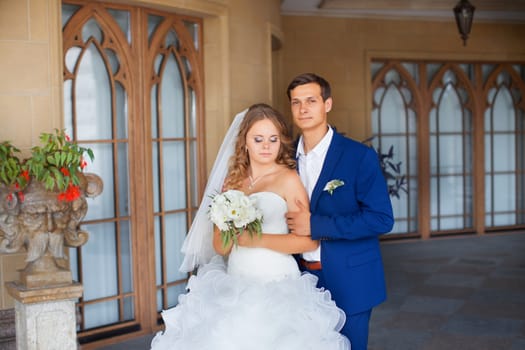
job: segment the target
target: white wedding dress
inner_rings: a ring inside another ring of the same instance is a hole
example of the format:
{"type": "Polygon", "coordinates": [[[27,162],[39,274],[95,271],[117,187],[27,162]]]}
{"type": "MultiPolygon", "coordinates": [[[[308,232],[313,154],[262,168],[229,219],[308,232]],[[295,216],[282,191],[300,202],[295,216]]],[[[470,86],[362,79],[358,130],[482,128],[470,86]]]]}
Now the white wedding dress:
{"type": "MultiPolygon", "coordinates": [[[[344,312],[335,306],[328,291],[316,288],[317,278],[310,274],[301,274],[295,260],[292,256],[261,248],[234,247],[229,257],[227,268],[222,257],[218,256],[214,257],[209,264],[200,267],[197,274],[191,277],[188,282],[189,293],[180,296],[178,306],[162,312],[166,330],[157,334],[152,341],[151,349],[156,350],[300,350],[308,349],[323,350],[351,349],[347,338],[339,333],[345,321],[344,312]]],[[[263,233],[279,233],[288,232],[284,215],[287,210],[286,201],[276,194],[271,192],[261,192],[250,195],[255,197],[257,205],[263,212],[263,233]]]]}

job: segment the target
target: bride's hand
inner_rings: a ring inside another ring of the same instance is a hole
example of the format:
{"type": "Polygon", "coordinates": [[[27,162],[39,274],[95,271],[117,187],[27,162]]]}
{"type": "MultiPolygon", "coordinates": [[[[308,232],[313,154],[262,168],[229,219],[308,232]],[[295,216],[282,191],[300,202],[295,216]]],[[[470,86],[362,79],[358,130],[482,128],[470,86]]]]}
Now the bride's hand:
{"type": "Polygon", "coordinates": [[[237,237],[238,245],[244,247],[253,248],[258,247],[257,243],[261,240],[260,239],[255,233],[253,236],[251,235],[245,230],[237,237]]]}

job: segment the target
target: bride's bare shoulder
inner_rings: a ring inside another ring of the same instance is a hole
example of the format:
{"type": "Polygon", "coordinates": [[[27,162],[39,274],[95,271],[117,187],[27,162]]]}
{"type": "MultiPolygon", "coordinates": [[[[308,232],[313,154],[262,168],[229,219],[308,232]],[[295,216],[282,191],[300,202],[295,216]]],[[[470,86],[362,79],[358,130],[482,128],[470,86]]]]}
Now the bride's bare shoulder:
{"type": "Polygon", "coordinates": [[[296,169],[292,169],[286,168],[287,169],[283,169],[282,178],[285,182],[292,182],[301,181],[296,169]]]}
{"type": "Polygon", "coordinates": [[[280,189],[281,193],[287,193],[295,191],[304,188],[300,178],[296,170],[294,169],[283,169],[282,173],[277,177],[278,179],[277,184],[280,189]]]}

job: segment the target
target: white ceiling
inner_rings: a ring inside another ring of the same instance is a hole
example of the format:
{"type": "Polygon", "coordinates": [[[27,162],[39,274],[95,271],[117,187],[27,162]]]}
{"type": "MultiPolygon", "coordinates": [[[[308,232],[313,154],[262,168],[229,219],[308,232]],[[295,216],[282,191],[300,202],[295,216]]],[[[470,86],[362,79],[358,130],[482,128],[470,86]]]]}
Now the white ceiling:
{"type": "MultiPolygon", "coordinates": [[[[392,18],[392,19],[415,18],[446,20],[454,20],[453,9],[459,0],[281,0],[281,14],[286,15],[313,16],[353,17],[392,18]]],[[[474,20],[491,21],[525,22],[525,0],[468,0],[475,7],[474,20]]]]}

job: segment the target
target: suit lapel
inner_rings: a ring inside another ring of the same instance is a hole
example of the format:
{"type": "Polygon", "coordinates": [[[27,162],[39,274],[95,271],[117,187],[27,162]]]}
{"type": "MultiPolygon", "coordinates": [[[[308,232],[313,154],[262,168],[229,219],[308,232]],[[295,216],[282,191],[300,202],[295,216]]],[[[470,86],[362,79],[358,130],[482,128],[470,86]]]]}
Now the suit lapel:
{"type": "Polygon", "coordinates": [[[334,131],[333,137],[327,152],[320,175],[312,193],[310,204],[311,212],[315,212],[319,198],[323,191],[323,189],[328,181],[333,180],[332,175],[335,171],[336,166],[340,157],[341,157],[343,149],[341,143],[343,137],[334,131]]]}

